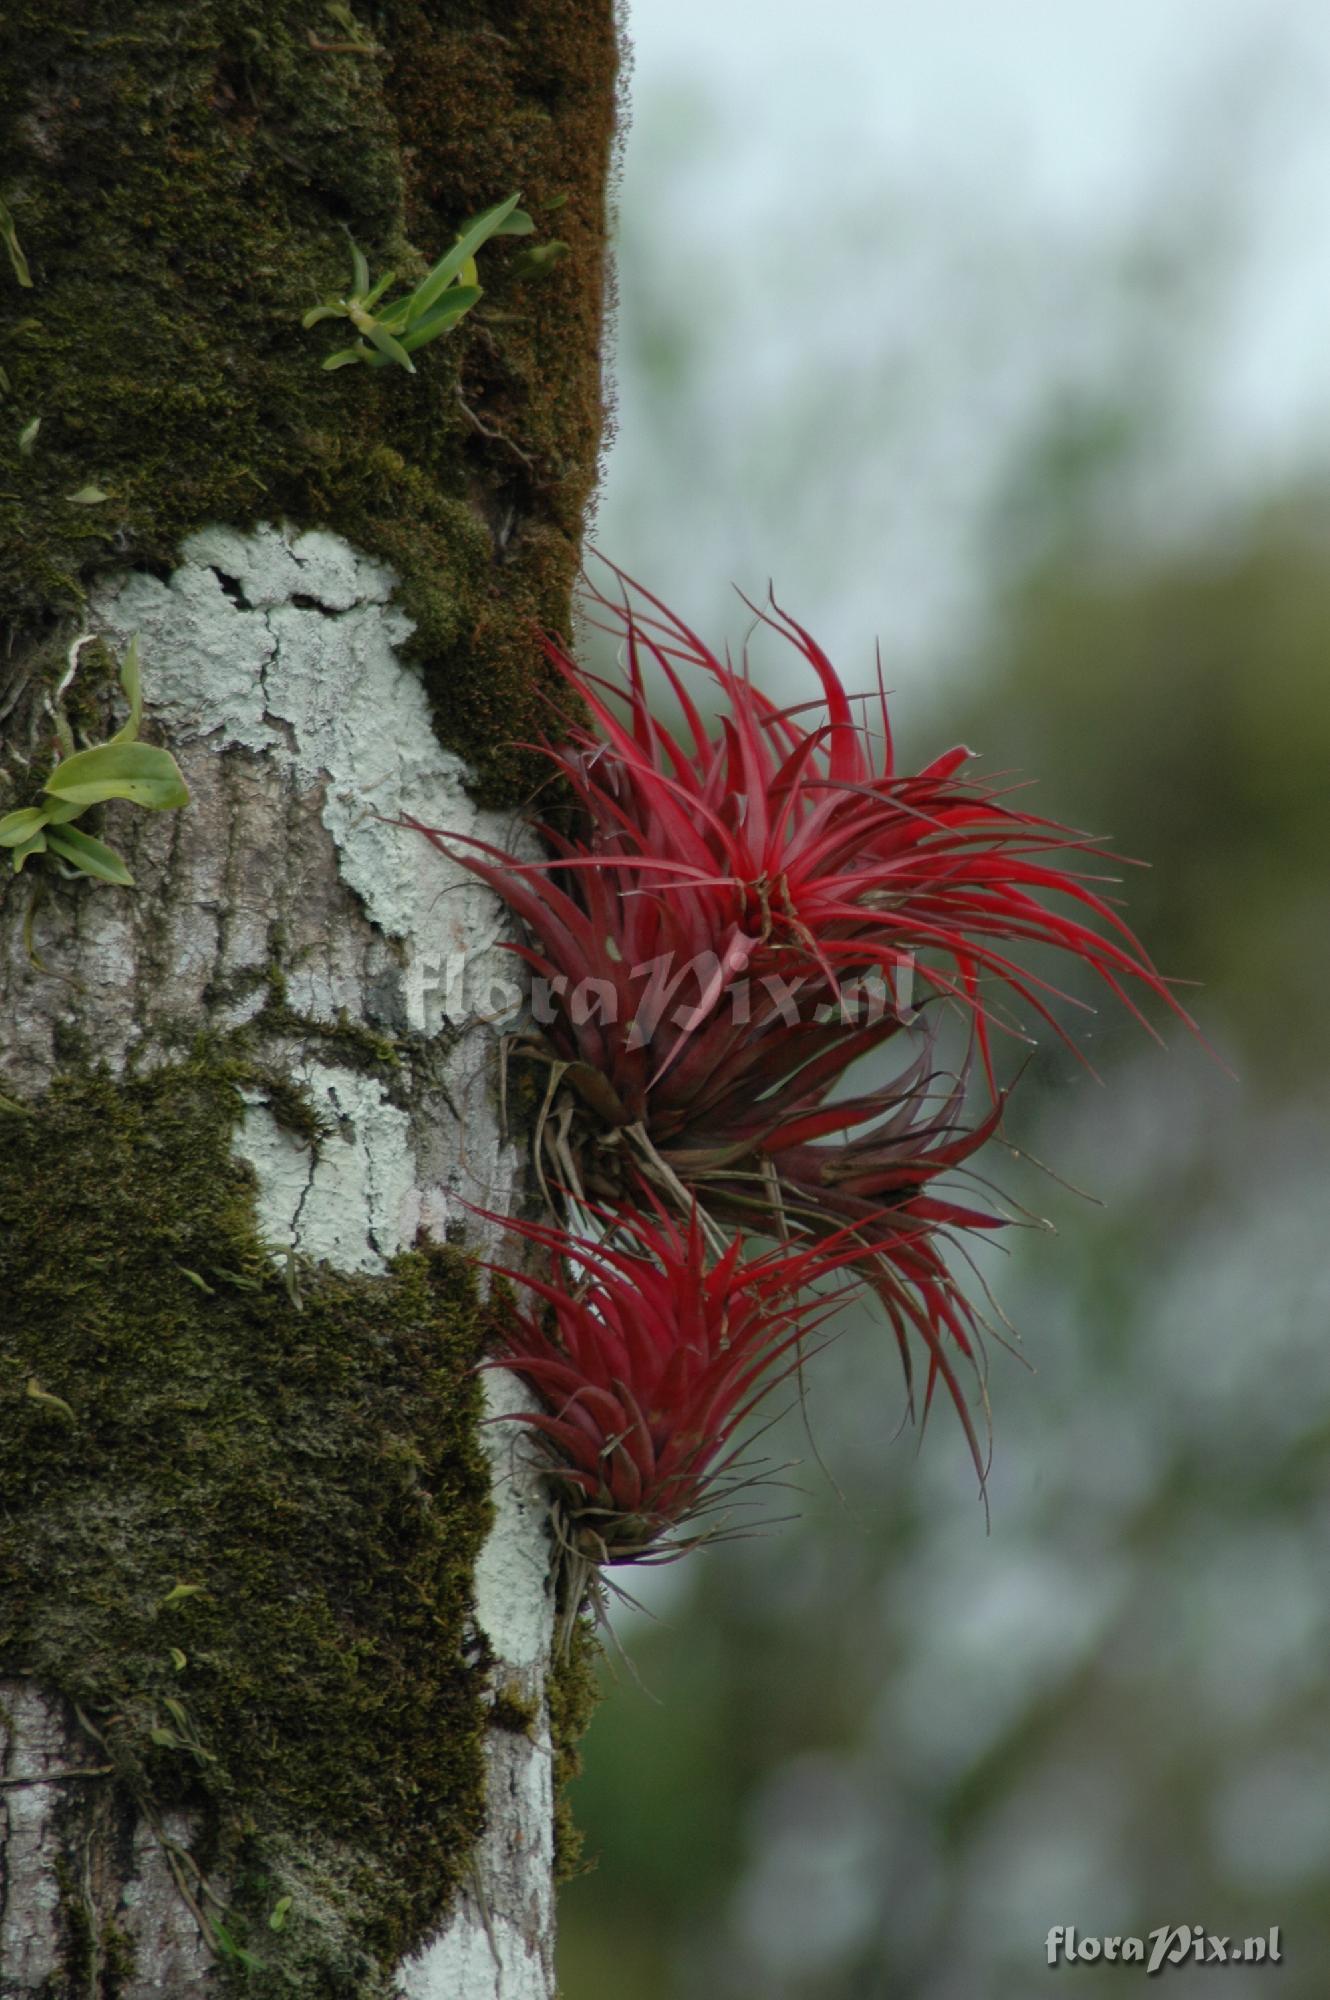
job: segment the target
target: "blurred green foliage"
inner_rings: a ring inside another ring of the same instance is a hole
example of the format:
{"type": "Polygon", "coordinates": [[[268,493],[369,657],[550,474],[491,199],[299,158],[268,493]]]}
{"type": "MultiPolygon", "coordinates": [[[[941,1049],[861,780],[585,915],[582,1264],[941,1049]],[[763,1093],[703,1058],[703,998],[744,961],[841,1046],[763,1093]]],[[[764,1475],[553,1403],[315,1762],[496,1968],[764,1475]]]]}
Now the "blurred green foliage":
{"type": "Polygon", "coordinates": [[[1027,578],[1011,603],[963,718],[967,739],[983,747],[985,767],[1038,775],[1040,808],[1101,833],[1150,866],[1123,871],[1130,910],[1166,970],[1199,981],[1211,997],[1197,1002],[1217,1036],[1230,1029],[1241,1069],[1254,1083],[1302,1088],[1310,1055],[1315,1068],[1330,976],[1326,864],[1330,843],[1330,495],[1314,489],[1285,499],[1207,544],[1156,562],[1070,561],[1027,578]]]}
{"type": "MultiPolygon", "coordinates": [[[[1095,1040],[1107,1091],[1080,1084],[1061,1060],[1040,1065],[1012,1136],[1112,1198],[1106,1214],[1044,1187],[1061,1240],[1034,1239],[996,1281],[1040,1368],[1036,1381],[994,1350],[997,1455],[991,1540],[969,1504],[957,1442],[938,1425],[919,1458],[894,1433],[900,1406],[879,1329],[856,1325],[818,1365],[811,1415],[822,1452],[849,1493],[847,1512],[807,1465],[800,1522],[693,1560],[682,1597],[626,1637],[655,1705],[624,1677],[594,1722],[576,1806],[600,1869],[566,1894],[562,1962],[566,2000],[749,2000],[947,1999],[962,1992],[1026,1999],[1052,1923],[1075,1923],[1083,1936],[1194,1920],[1234,1936],[1282,1925],[1288,1957],[1280,1992],[1313,2000],[1330,1959],[1330,1744],[1322,1529],[1330,1454],[1330,1306],[1318,1248],[1330,1172],[1324,1138],[1330,1062],[1321,1034],[1330,961],[1330,573],[1326,498],[1313,489],[1205,543],[1164,556],[1065,550],[1027,575],[995,611],[970,690],[912,733],[982,745],[985,768],[1038,774],[1040,807],[1107,834],[1152,867],[1126,871],[1130,913],[1165,968],[1202,982],[1184,997],[1244,1081],[1237,1085],[1174,1030],[1165,1056],[1128,1023],[1095,1040]]],[[[1108,1996],[1129,1973],[1077,1966],[1078,1992],[1108,1996]]],[[[1225,1969],[1225,1991],[1255,1997],[1272,1974],[1225,1969]]],[[[809,1460],[796,1420],[783,1443],[809,1460]]]]}
{"type": "Polygon", "coordinates": [[[1122,1994],[1134,1967],[1045,1968],[1046,1930],[1130,1934],[1181,1922],[1236,1937],[1282,1927],[1284,1966],[1173,1971],[1170,1991],[1321,2000],[1330,1963],[1330,1617],[1324,1555],[1330,1468],[1330,1274],[1320,1249],[1330,1190],[1330,1055],[1323,1038],[1330,960],[1330,487],[1313,461],[1278,494],[1210,495],[1211,439],[1186,441],[1188,400],[1237,246],[1223,219],[1260,190],[1222,179],[1227,126],[1190,201],[1163,193],[1136,232],[1056,241],[998,208],[995,239],[973,244],[945,211],[934,262],[910,260],[890,200],[872,191],[899,288],[928,280],[932,334],[915,350],[889,310],[784,355],[744,350],[770,419],[743,429],[717,415],[719,324],[764,309],[751,266],[699,326],[656,310],[670,263],[644,232],[623,268],[648,310],[625,311],[643,469],[609,505],[614,555],[713,634],[713,612],[676,587],[681,537],[701,556],[733,511],[727,563],[751,585],[751,541],[799,616],[826,642],[916,556],[919,522],[973,554],[973,622],[962,590],[951,636],[968,669],[909,678],[894,708],[906,763],[962,740],[1033,791],[1027,802],[1149,865],[1117,867],[1128,915],[1238,1081],[1167,1022],[1164,1051],[1107,1005],[1085,1023],[1101,1090],[1056,1045],[1039,1049],[1006,1136],[1103,1202],[1100,1207],[995,1149],[990,1173],[1060,1232],[1016,1232],[984,1271],[1021,1334],[1018,1359],[991,1343],[995,1454],[987,1537],[958,1434],[938,1420],[916,1451],[888,1338],[869,1318],[851,1324],[809,1372],[808,1425],[845,1498],[829,1486],[798,1410],[761,1447],[800,1490],[773,1495],[769,1531],[692,1557],[646,1617],[615,1619],[638,1676],[617,1670],[591,1729],[574,1806],[597,1867],[563,1894],[560,1957],[563,2000],[1021,2000],[1057,1977],[1087,2000],[1122,1994]],[[831,579],[830,618],[786,579],[798,566],[831,579]],[[963,496],[988,481],[981,520],[962,523],[963,496]],[[1013,401],[1025,410],[1001,451],[993,441],[1013,401]]]}

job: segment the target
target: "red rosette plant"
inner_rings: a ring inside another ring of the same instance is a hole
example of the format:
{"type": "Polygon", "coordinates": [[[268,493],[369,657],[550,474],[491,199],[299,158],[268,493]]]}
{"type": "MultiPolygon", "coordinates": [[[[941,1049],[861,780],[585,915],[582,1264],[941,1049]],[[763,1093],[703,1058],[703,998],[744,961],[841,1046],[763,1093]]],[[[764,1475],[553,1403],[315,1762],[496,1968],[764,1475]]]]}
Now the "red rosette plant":
{"type": "Polygon", "coordinates": [[[739,1233],[712,1259],[708,1255],[697,1207],[681,1221],[664,1211],[594,1211],[605,1232],[593,1237],[557,1225],[488,1216],[549,1255],[548,1277],[505,1266],[491,1267],[536,1296],[545,1313],[516,1309],[507,1322],[495,1361],[525,1382],[540,1407],[513,1419],[541,1437],[547,1471],[561,1499],[560,1521],[572,1553],[595,1562],[650,1561],[673,1557],[715,1531],[702,1524],[756,1477],[742,1462],[745,1422],[804,1359],[807,1339],[856,1287],[851,1278],[824,1292],[811,1289],[826,1278],[839,1279],[862,1253],[851,1232],[800,1247],[779,1246],[753,1256],[739,1233]]]}
{"type": "Polygon", "coordinates": [[[621,594],[590,593],[595,618],[624,639],[623,686],[588,675],[552,640],[545,646],[582,708],[541,750],[574,809],[575,835],[537,823],[548,858],[522,859],[476,839],[410,823],[493,888],[522,926],[514,944],[542,1001],[535,1028],[514,1046],[545,1069],[534,1147],[551,1219],[508,1225],[551,1257],[549,1275],[522,1279],[548,1307],[548,1326],[524,1313],[498,1359],[527,1383],[563,1511],[610,1561],[656,1552],[726,1486],[736,1432],[776,1368],[796,1366],[806,1322],[797,1289],[849,1264],[885,1310],[914,1396],[916,1341],[927,1356],[921,1416],[941,1381],[959,1413],[983,1485],[987,1459],[966,1377],[977,1379],[986,1426],[981,1307],[963,1290],[948,1252],[1008,1219],[936,1185],[996,1134],[1006,1098],[996,1075],[994,1028],[1024,1036],[1021,1008],[1072,1041],[1056,1010],[1069,996],[1022,963],[1025,947],[1050,948],[1085,967],[1140,1020],[1144,994],[1192,1024],[1104,891],[1103,850],[1087,836],[1018,808],[1011,796],[964,774],[972,753],[955,747],[914,773],[898,770],[880,667],[871,724],[809,633],[775,606],[756,614],[808,663],[817,701],[781,709],[651,595],[614,571],[621,594]],[[940,1077],[927,1040],[884,1086],[837,1096],[851,1066],[909,1036],[919,1015],[899,998],[905,974],[922,982],[921,1010],[960,1013],[980,1054],[990,1101],[970,1112],[964,1077],[940,1077]],[[552,1183],[597,1209],[607,1233],[596,1241],[562,1223],[552,1183]],[[651,712],[646,665],[662,673],[684,714],[682,736],[651,712]],[[720,711],[713,731],[689,682],[698,680],[720,711]],[[780,1246],[752,1259],[735,1230],[780,1246]]]}
{"type": "Polygon", "coordinates": [[[962,773],[974,753],[954,746],[915,774],[897,771],[889,711],[879,672],[876,736],[812,635],[775,605],[754,614],[806,660],[821,687],[823,720],[807,729],[802,708],[781,710],[656,599],[621,575],[622,598],[593,593],[601,624],[624,635],[626,686],[617,692],[590,678],[557,646],[550,655],[589,709],[601,735],[577,729],[548,754],[577,794],[594,837],[578,865],[621,869],[638,891],[649,888],[689,908],[691,936],[705,933],[720,952],[742,949],[750,975],[772,970],[830,984],[877,969],[892,985],[905,970],[972,1006],[987,1067],[995,992],[1004,986],[1066,1039],[1049,1001],[1070,998],[1023,968],[1010,950],[1030,943],[1054,948],[1082,962],[1141,1019],[1128,987],[1147,989],[1183,1020],[1187,1019],[1130,929],[1093,881],[1067,865],[1076,855],[1113,860],[1085,834],[1017,808],[1005,794],[962,773]],[[648,659],[661,671],[683,709],[690,741],[682,741],[650,712],[643,668],[648,659]],[[683,664],[710,682],[721,703],[720,733],[709,735],[679,669],[683,664]]]}

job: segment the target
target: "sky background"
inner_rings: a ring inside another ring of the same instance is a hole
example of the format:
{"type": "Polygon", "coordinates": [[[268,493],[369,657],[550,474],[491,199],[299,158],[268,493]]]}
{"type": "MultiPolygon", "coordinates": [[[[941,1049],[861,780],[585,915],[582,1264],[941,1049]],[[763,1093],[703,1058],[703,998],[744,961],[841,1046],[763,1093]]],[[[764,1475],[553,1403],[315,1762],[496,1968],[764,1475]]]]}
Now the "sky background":
{"type": "MultiPolygon", "coordinates": [[[[1320,1243],[1330,1181],[1324,995],[1330,980],[1330,682],[1325,674],[1330,516],[1330,7],[1317,0],[933,0],[930,6],[639,1],[618,237],[617,442],[608,457],[596,542],[720,647],[751,624],[732,587],[777,596],[823,643],[851,689],[869,687],[879,639],[905,767],[960,739],[1040,784],[1029,802],[1152,862],[1129,876],[1130,915],[1242,1082],[1175,1032],[1162,1052],[1108,1009],[1093,1024],[1104,1089],[1042,1052],[1012,1109],[1011,1140],[1096,1201],[995,1155],[992,1177],[1059,1231],[1013,1231],[994,1283],[1030,1368],[994,1346],[991,1533],[955,1427],[936,1415],[921,1449],[901,1434],[894,1357],[869,1315],[809,1369],[811,1433],[845,1500],[818,1471],[797,1421],[771,1447],[803,1462],[796,1521],[628,1581],[658,1616],[614,1615],[634,1665],[613,1662],[573,1804],[599,1868],[564,1892],[560,1980],[569,2000],[1029,2000],[1052,1923],[1108,1934],[1194,1920],[1237,1935],[1282,1922],[1288,1965],[1170,1973],[1171,1994],[1322,2000],[1330,1957],[1330,1614],[1324,1582],[1330,1459],[1330,1284],[1320,1243]]],[[[1129,1973],[1077,1966],[1081,2000],[1113,2000],[1129,1973]]],[[[754,667],[781,699],[808,696],[771,647],[754,667]]]]}
{"type": "Polygon", "coordinates": [[[772,0],[759,13],[701,0],[640,0],[628,13],[634,65],[620,204],[618,443],[608,456],[598,544],[685,607],[721,613],[728,584],[778,592],[843,657],[867,659],[880,636],[898,681],[961,652],[984,591],[984,551],[1007,464],[1056,404],[1093,404],[1144,370],[1161,378],[1159,447],[1135,507],[1143,534],[1165,536],[1283,479],[1330,440],[1330,118],[1330,10],[1315,0],[1118,0],[1110,7],[1051,0],[939,0],[931,7],[772,0]]]}

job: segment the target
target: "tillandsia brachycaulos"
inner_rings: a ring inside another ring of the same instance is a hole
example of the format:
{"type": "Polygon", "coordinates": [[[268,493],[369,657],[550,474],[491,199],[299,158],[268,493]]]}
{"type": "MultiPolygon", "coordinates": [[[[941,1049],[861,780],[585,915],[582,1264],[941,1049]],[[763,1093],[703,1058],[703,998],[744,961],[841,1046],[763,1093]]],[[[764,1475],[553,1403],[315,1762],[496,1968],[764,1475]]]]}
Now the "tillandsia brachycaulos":
{"type": "Polygon", "coordinates": [[[1049,948],[1081,963],[1149,1028],[1136,999],[1149,995],[1193,1026],[1129,928],[1075,859],[1104,853],[1090,838],[1028,812],[965,771],[972,753],[957,746],[914,773],[897,768],[880,668],[871,724],[813,638],[775,605],[754,612],[807,662],[821,701],[781,709],[647,592],[614,570],[619,595],[590,591],[593,620],[624,640],[624,684],[612,688],[547,640],[546,651],[579,700],[581,717],[538,747],[576,807],[577,834],[538,825],[550,858],[526,861],[474,838],[412,824],[494,889],[523,926],[514,945],[544,995],[540,1027],[517,1045],[545,1070],[534,1150],[550,1217],[505,1226],[549,1259],[545,1275],[507,1271],[545,1310],[517,1312],[493,1361],[527,1384],[537,1406],[517,1420],[540,1437],[567,1549],[584,1564],[665,1558],[716,1532],[705,1521],[742,1481],[738,1432],[773,1386],[803,1366],[809,1335],[852,1290],[875,1293],[901,1352],[910,1408],[926,1416],[940,1382],[958,1410],[983,1489],[989,1448],[982,1337],[991,1324],[945,1254],[1011,1219],[941,1184],[996,1133],[1010,1089],[999,1081],[999,1050],[1031,1013],[1070,1043],[1058,1009],[1071,998],[1021,963],[1024,946],[1049,948]],[[939,1060],[933,1022],[959,1016],[982,1075],[982,1104],[971,1106],[964,1059],[949,1076],[939,1060]],[[893,1044],[910,1046],[890,1083],[836,1097],[851,1065],[893,1044]],[[644,668],[651,662],[672,691],[685,721],[678,735],[650,710],[644,668]],[[719,730],[709,732],[690,680],[719,708],[719,730]],[[917,1006],[901,997],[906,974],[917,984],[917,1006]]]}

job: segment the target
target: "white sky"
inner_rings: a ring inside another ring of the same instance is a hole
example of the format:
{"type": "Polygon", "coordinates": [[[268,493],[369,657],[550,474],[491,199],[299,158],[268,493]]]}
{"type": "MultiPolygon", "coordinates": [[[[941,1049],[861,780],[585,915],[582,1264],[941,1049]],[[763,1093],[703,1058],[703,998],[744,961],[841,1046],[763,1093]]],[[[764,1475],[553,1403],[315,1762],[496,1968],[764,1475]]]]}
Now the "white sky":
{"type": "Polygon", "coordinates": [[[1179,208],[1233,237],[1219,291],[1192,299],[1182,375],[1163,420],[1155,507],[1171,518],[1220,492],[1248,499],[1330,445],[1330,0],[931,0],[928,6],[862,1],[639,0],[629,10],[636,71],[622,195],[620,445],[609,461],[599,545],[684,609],[723,620],[727,582],[762,591],[770,573],[791,608],[832,644],[866,660],[878,634],[904,672],[964,634],[981,513],[1001,466],[1057,383],[1096,383],[1123,344],[1116,318],[1078,262],[1167,227],[1179,208]],[[699,344],[663,407],[634,357],[673,312],[684,315],[699,344]]]}
{"type": "MultiPolygon", "coordinates": [[[[852,685],[862,685],[879,635],[894,684],[960,650],[975,603],[969,570],[987,479],[1055,379],[1093,380],[1116,336],[1093,289],[1081,295],[1076,254],[1169,222],[1168,205],[1182,198],[1203,218],[1211,183],[1236,201],[1233,275],[1178,334],[1184,356],[1197,349],[1197,395],[1178,383],[1154,499],[1196,510],[1213,488],[1249,502],[1305,462],[1330,459],[1330,0],[816,0],[635,0],[629,15],[636,65],[621,204],[619,444],[609,458],[598,545],[719,640],[745,630],[730,584],[760,594],[773,576],[783,601],[828,645],[852,685]],[[676,286],[697,348],[665,395],[644,377],[636,353],[661,326],[662,283],[676,286]],[[785,455],[767,448],[795,404],[808,406],[785,455]],[[841,218],[851,243],[826,243],[841,218]]],[[[687,1576],[685,1565],[628,1577],[628,1586],[662,1610],[687,1576]]]]}

